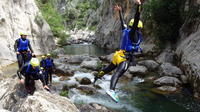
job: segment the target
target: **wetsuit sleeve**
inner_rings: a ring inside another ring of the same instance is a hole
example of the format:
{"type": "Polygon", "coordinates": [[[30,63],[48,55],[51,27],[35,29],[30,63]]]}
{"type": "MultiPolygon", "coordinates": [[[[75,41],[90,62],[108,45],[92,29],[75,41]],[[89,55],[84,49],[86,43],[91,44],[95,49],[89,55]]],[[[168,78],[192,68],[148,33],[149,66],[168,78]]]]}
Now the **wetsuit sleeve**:
{"type": "Polygon", "coordinates": [[[28,39],[28,43],[29,49],[30,49],[33,54],[34,52],[31,45],[29,40],[28,39]]]}
{"type": "Polygon", "coordinates": [[[39,78],[43,85],[43,86],[47,85],[45,79],[45,77],[44,72],[43,72],[40,70],[41,71],[38,71],[43,73],[42,74],[39,73],[38,76],[39,74],[39,78]]]}
{"type": "Polygon", "coordinates": [[[130,34],[131,41],[133,42],[134,40],[135,33],[137,29],[138,24],[140,17],[141,9],[141,5],[137,5],[136,11],[134,19],[134,23],[132,27],[131,26],[131,30],[129,34],[130,34]]]}
{"type": "Polygon", "coordinates": [[[19,51],[18,50],[19,40],[18,38],[15,42],[14,47],[15,52],[19,51]]]}
{"type": "Polygon", "coordinates": [[[119,11],[120,19],[122,31],[123,30],[125,29],[125,25],[124,27],[125,24],[124,19],[122,15],[122,13],[123,12],[119,11]]]}

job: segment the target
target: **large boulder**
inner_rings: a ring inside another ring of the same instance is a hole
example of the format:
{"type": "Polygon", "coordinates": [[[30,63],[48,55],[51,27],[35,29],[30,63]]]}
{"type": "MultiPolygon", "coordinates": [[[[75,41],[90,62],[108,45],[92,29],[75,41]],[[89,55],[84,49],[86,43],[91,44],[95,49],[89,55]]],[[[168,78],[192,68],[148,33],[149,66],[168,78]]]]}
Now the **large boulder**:
{"type": "Polygon", "coordinates": [[[162,76],[168,76],[177,77],[181,77],[179,76],[183,74],[183,73],[181,69],[169,63],[165,63],[161,64],[161,65],[159,69],[159,74],[162,76]]]}
{"type": "Polygon", "coordinates": [[[157,57],[157,61],[160,63],[174,63],[175,59],[175,55],[174,51],[170,50],[172,48],[167,48],[157,57]]]}
{"type": "Polygon", "coordinates": [[[26,95],[24,86],[20,84],[17,84],[18,81],[15,79],[9,78],[0,82],[0,98],[1,96],[0,103],[0,108],[5,108],[3,109],[9,110],[14,112],[18,111],[23,112],[27,112],[29,111],[34,112],[38,112],[38,110],[41,112],[54,112],[52,111],[61,112],[79,112],[79,111],[74,104],[70,102],[70,100],[65,97],[60,96],[56,94],[52,94],[44,90],[43,91],[42,85],[41,83],[37,81],[36,84],[36,88],[37,88],[36,92],[32,95],[26,95]]]}
{"type": "Polygon", "coordinates": [[[76,88],[79,90],[83,93],[89,95],[93,95],[97,93],[96,87],[95,89],[93,86],[81,85],[76,88]]]}
{"type": "Polygon", "coordinates": [[[147,68],[145,66],[135,65],[137,66],[133,66],[129,67],[128,71],[132,74],[135,75],[145,75],[147,72],[147,68]]]}
{"type": "Polygon", "coordinates": [[[67,64],[61,64],[61,65],[56,67],[56,73],[62,75],[66,76],[70,76],[74,75],[75,69],[74,71],[72,67],[71,69],[71,66],[67,64]]]}
{"type": "Polygon", "coordinates": [[[165,76],[160,78],[159,78],[153,82],[155,85],[162,86],[164,85],[169,86],[179,86],[181,83],[182,82],[178,79],[174,77],[165,76]]]}
{"type": "Polygon", "coordinates": [[[85,77],[81,79],[80,84],[84,85],[88,85],[92,83],[90,79],[86,77],[85,77]]]}
{"type": "Polygon", "coordinates": [[[76,56],[72,56],[66,61],[70,64],[79,64],[83,62],[81,61],[83,61],[90,58],[90,56],[86,55],[74,55],[76,56]]]}
{"type": "Polygon", "coordinates": [[[148,68],[149,71],[153,71],[157,70],[157,69],[159,65],[158,63],[153,60],[141,60],[143,61],[139,61],[138,64],[141,65],[142,65],[148,68]]]}
{"type": "Polygon", "coordinates": [[[97,58],[92,58],[84,60],[81,64],[81,67],[84,68],[94,70],[99,70],[101,67],[101,61],[97,58]]]}
{"type": "Polygon", "coordinates": [[[91,104],[86,104],[80,107],[79,108],[81,112],[113,112],[113,111],[104,106],[100,104],[94,103],[89,103],[91,104]]]}

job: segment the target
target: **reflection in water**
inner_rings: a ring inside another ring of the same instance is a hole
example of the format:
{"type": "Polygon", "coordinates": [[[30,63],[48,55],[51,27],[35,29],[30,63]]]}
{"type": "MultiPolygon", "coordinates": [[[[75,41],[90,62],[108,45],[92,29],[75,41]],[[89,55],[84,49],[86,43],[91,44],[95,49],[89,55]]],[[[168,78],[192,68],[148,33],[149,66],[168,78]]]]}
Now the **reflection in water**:
{"type": "Polygon", "coordinates": [[[98,46],[90,44],[71,44],[73,45],[69,45],[64,47],[65,51],[65,54],[72,55],[79,55],[83,54],[94,55],[98,56],[107,55],[111,53],[112,51],[113,50],[108,50],[101,48],[98,47],[98,46]]]}

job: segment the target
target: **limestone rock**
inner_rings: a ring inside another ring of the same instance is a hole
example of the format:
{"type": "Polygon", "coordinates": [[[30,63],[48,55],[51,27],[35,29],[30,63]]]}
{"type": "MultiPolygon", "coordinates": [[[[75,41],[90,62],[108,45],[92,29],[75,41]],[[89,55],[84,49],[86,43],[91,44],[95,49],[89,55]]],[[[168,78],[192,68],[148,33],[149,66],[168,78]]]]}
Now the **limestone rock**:
{"type": "Polygon", "coordinates": [[[179,86],[181,83],[182,82],[178,79],[174,77],[165,76],[160,78],[159,78],[153,82],[155,85],[162,86],[164,85],[169,86],[179,86]]]}
{"type": "Polygon", "coordinates": [[[135,65],[137,66],[133,66],[129,67],[128,71],[132,74],[137,75],[145,75],[147,72],[147,68],[145,66],[135,65]]]}
{"type": "Polygon", "coordinates": [[[19,84],[17,84],[18,80],[16,79],[8,78],[6,79],[1,81],[0,84],[0,98],[1,96],[0,103],[0,108],[2,108],[13,111],[26,112],[30,111],[33,112],[38,112],[38,108],[40,111],[41,112],[50,112],[54,111],[61,112],[67,112],[65,111],[72,112],[79,112],[79,111],[74,104],[70,102],[70,100],[65,97],[62,97],[56,94],[52,94],[44,90],[43,91],[42,84],[37,81],[36,84],[36,92],[32,95],[28,95],[28,97],[25,93],[25,89],[23,85],[19,84]]]}
{"type": "Polygon", "coordinates": [[[96,103],[89,103],[91,104],[86,104],[82,106],[79,108],[81,112],[112,112],[114,111],[110,110],[104,106],[96,103]]]}
{"type": "Polygon", "coordinates": [[[142,60],[144,61],[139,61],[138,64],[141,65],[142,65],[148,68],[148,70],[153,71],[154,71],[158,68],[159,64],[153,60],[142,60]]]}
{"type": "Polygon", "coordinates": [[[183,74],[182,70],[179,68],[169,63],[164,63],[160,66],[159,70],[159,74],[162,76],[167,76],[178,77],[183,74]]]}
{"type": "Polygon", "coordinates": [[[177,88],[176,87],[168,86],[160,86],[162,87],[158,87],[157,89],[162,91],[169,92],[176,92],[177,90],[177,88]]]}
{"type": "Polygon", "coordinates": [[[92,59],[87,59],[82,62],[81,65],[82,68],[85,68],[93,70],[99,70],[101,67],[101,63],[99,59],[97,58],[90,58],[92,59]]]}

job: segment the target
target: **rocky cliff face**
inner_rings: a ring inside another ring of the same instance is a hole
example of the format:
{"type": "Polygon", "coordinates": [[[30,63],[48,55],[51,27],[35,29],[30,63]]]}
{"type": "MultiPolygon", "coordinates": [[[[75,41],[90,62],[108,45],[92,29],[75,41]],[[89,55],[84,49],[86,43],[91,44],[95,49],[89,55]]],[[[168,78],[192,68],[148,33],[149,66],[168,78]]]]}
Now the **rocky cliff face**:
{"type": "Polygon", "coordinates": [[[190,83],[194,90],[194,96],[200,98],[200,56],[200,26],[199,28],[200,20],[200,1],[198,0],[186,0],[184,7],[184,12],[182,13],[186,13],[190,15],[186,17],[185,22],[180,30],[181,38],[181,39],[178,44],[176,52],[180,60],[178,60],[181,67],[184,71],[189,83],[190,83]]]}
{"type": "Polygon", "coordinates": [[[40,12],[34,0],[1,0],[0,3],[0,36],[1,42],[0,46],[1,50],[0,55],[0,65],[6,65],[15,61],[16,61],[16,57],[13,46],[16,39],[19,38],[19,33],[22,32],[26,32],[30,35],[28,37],[30,40],[34,50],[37,55],[47,52],[53,48],[54,48],[55,44],[54,42],[52,33],[49,26],[46,22],[42,17],[40,12]]]}
{"type": "Polygon", "coordinates": [[[134,7],[133,2],[127,0],[121,1],[104,0],[102,3],[102,4],[98,10],[102,13],[100,13],[100,18],[96,33],[96,44],[102,47],[110,49],[115,49],[119,47],[119,43],[121,35],[120,23],[119,19],[114,12],[114,7],[116,3],[123,5],[124,13],[126,12],[125,17],[126,22],[128,22],[133,16],[134,18],[133,5],[134,7]]]}

